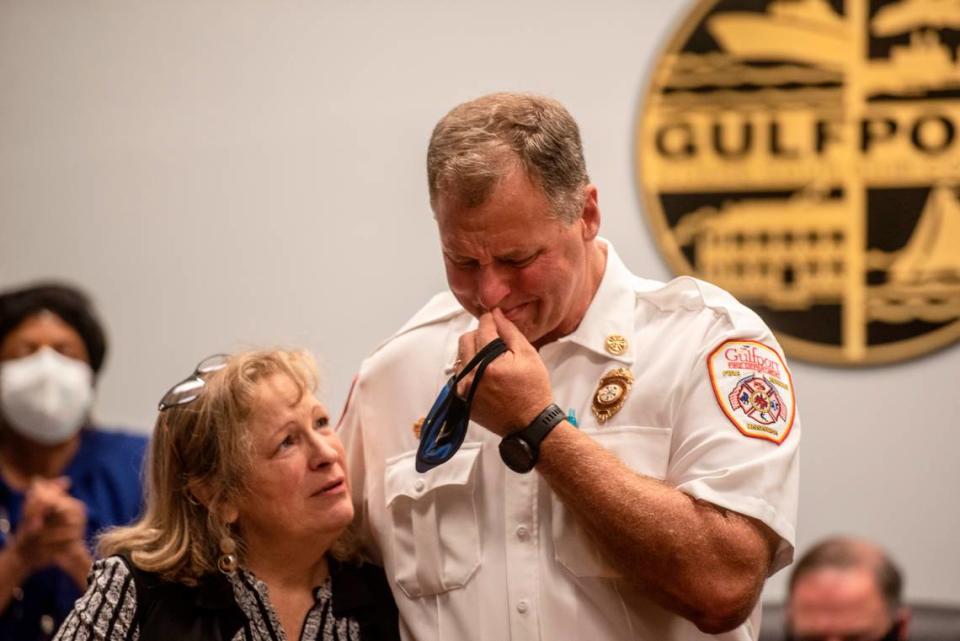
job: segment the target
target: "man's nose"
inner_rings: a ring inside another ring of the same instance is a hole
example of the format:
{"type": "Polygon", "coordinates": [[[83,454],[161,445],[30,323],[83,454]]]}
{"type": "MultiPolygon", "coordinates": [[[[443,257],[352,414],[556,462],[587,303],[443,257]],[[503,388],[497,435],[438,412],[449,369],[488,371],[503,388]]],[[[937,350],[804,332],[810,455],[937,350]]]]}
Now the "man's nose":
{"type": "Polygon", "coordinates": [[[494,263],[482,267],[478,270],[477,279],[477,295],[480,306],[486,311],[490,311],[499,305],[510,293],[509,275],[505,272],[503,267],[494,263]]]}

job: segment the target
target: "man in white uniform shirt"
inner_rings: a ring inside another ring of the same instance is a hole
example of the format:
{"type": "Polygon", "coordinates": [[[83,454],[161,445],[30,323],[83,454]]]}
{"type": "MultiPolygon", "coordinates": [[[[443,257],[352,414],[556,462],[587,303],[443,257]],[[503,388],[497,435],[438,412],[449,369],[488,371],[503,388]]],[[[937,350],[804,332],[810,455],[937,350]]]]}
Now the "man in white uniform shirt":
{"type": "Polygon", "coordinates": [[[521,94],[492,94],[456,107],[435,127],[428,152],[428,179],[450,290],[435,297],[362,365],[340,424],[361,532],[386,570],[398,602],[403,637],[423,641],[527,641],[749,639],[759,632],[757,601],[765,578],[792,561],[797,504],[799,422],[790,375],[776,340],[762,321],[721,289],[684,276],[666,284],[638,278],[627,270],[609,242],[600,239],[597,188],[588,181],[577,125],[556,100],[521,94]],[[510,350],[489,364],[474,400],[470,427],[462,447],[450,460],[422,474],[415,470],[420,425],[442,385],[458,367],[499,334],[510,350]]]}

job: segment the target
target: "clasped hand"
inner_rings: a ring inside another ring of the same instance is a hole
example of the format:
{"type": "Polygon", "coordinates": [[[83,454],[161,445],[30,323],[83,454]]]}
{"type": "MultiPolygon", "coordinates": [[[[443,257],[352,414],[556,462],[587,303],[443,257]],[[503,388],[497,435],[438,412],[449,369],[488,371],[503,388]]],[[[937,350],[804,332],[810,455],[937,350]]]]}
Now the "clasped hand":
{"type": "Polygon", "coordinates": [[[32,572],[51,565],[57,565],[73,576],[81,572],[84,565],[90,558],[84,539],[87,521],[86,507],[81,501],[68,494],[69,479],[63,477],[54,479],[33,479],[25,495],[20,524],[12,537],[11,546],[26,567],[32,572]]]}

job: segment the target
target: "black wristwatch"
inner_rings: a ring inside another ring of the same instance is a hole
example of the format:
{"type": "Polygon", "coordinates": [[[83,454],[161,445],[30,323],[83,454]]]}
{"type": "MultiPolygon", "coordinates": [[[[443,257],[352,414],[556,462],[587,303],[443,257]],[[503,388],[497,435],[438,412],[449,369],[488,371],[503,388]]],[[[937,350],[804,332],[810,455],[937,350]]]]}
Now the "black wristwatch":
{"type": "Polygon", "coordinates": [[[510,434],[503,439],[499,446],[500,455],[506,465],[512,470],[519,473],[527,473],[533,469],[538,459],[540,442],[565,418],[563,411],[555,404],[550,404],[525,428],[510,434]]]}

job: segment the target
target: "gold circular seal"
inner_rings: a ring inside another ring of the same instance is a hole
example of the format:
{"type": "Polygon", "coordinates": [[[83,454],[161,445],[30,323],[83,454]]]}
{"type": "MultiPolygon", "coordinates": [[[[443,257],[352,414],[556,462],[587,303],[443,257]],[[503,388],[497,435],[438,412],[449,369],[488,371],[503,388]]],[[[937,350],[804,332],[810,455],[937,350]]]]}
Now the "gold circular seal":
{"type": "Polygon", "coordinates": [[[942,348],[960,336],[960,56],[954,55],[960,42],[960,8],[932,0],[701,0],[675,33],[656,64],[636,126],[636,177],[656,241],[673,270],[718,284],[760,314],[792,355],[823,363],[862,365],[902,360],[942,348]]]}

